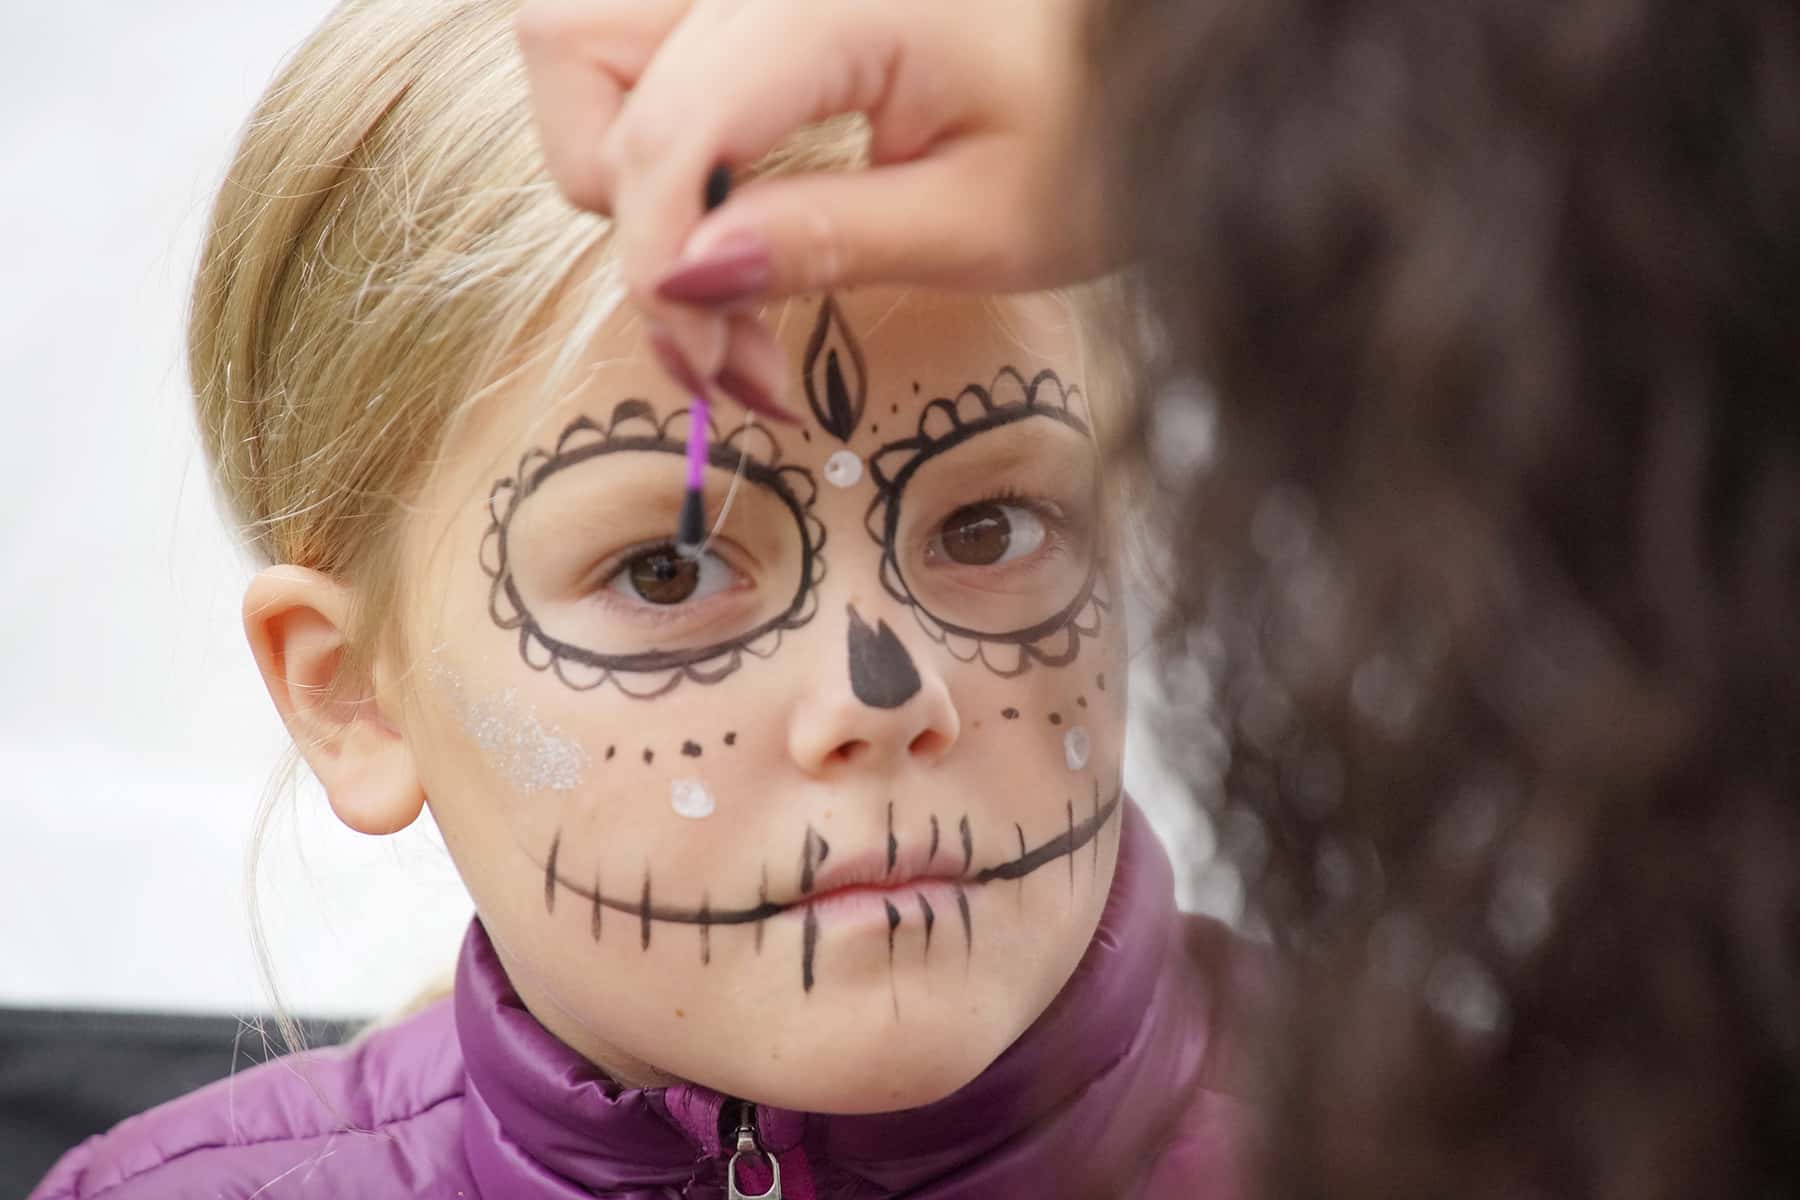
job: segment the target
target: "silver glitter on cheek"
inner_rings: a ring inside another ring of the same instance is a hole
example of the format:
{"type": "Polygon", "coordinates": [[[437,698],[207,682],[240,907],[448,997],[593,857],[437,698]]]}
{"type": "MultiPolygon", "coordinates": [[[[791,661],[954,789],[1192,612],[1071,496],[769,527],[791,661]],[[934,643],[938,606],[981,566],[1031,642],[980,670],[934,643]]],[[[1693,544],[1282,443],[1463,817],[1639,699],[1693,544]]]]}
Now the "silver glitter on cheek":
{"type": "Polygon", "coordinates": [[[432,669],[433,678],[445,689],[465,729],[493,768],[523,794],[551,791],[570,791],[579,787],[589,758],[581,746],[541,721],[513,689],[506,689],[495,701],[477,700],[469,697],[459,677],[441,665],[432,669]]]}
{"type": "Polygon", "coordinates": [[[544,725],[529,709],[521,706],[513,689],[506,689],[495,703],[471,705],[468,723],[472,737],[501,771],[523,792],[568,791],[578,788],[587,758],[581,747],[544,725]]]}

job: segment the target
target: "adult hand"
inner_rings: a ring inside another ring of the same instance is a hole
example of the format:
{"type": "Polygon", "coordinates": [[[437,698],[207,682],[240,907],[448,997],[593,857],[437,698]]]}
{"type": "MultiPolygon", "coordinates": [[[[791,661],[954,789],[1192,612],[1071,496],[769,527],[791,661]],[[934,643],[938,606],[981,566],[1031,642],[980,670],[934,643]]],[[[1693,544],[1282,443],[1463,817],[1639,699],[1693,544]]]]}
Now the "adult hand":
{"type": "Polygon", "coordinates": [[[612,216],[625,283],[652,321],[653,342],[673,373],[690,387],[710,379],[751,407],[768,412],[781,392],[787,364],[768,331],[735,305],[872,281],[1000,291],[1055,286],[1096,272],[1103,266],[1095,172],[1082,152],[1087,74],[1081,47],[1084,0],[527,0],[516,22],[551,175],[575,204],[612,216]],[[734,189],[725,205],[706,213],[702,195],[715,165],[750,165],[792,131],[851,110],[866,114],[873,132],[871,169],[757,179],[734,189]]]}

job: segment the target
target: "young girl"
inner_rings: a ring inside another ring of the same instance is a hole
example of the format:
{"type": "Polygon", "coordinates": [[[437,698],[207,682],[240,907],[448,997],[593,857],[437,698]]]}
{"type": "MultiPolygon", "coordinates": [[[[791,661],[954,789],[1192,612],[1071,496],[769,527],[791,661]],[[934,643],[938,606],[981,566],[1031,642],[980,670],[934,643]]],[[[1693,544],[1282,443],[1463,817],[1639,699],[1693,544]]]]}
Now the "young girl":
{"type": "MultiPolygon", "coordinates": [[[[1083,341],[1079,298],[834,294],[793,302],[776,316],[800,419],[775,427],[720,408],[704,430],[705,545],[689,554],[675,546],[695,403],[659,369],[648,331],[621,309],[605,223],[569,209],[542,173],[505,2],[346,4],[298,52],[254,114],[214,212],[193,298],[191,364],[202,428],[223,496],[267,563],[246,594],[244,624],[271,696],[340,819],[366,834],[400,830],[428,803],[476,904],[451,997],[345,1047],[281,1059],[140,1116],[70,1152],[37,1197],[1012,1196],[1229,1194],[1236,1111],[1212,1078],[1215,1015],[1199,961],[1225,952],[1221,933],[1175,913],[1168,861],[1121,789],[1124,644],[1095,434],[1113,385],[1083,341]]],[[[809,132],[761,170],[853,165],[863,147],[847,127],[809,132]]]]}

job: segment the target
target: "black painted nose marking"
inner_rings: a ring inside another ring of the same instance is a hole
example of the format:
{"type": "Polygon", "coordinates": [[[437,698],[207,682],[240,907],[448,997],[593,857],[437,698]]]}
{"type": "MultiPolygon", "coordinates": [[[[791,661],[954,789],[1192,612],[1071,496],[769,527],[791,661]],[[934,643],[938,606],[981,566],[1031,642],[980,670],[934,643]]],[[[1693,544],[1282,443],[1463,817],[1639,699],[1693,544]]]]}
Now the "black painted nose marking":
{"type": "Polygon", "coordinates": [[[851,604],[848,608],[849,620],[847,643],[850,680],[853,692],[861,702],[871,707],[883,709],[897,708],[912,698],[921,688],[920,676],[905,647],[884,620],[880,621],[877,629],[871,629],[851,604]]]}

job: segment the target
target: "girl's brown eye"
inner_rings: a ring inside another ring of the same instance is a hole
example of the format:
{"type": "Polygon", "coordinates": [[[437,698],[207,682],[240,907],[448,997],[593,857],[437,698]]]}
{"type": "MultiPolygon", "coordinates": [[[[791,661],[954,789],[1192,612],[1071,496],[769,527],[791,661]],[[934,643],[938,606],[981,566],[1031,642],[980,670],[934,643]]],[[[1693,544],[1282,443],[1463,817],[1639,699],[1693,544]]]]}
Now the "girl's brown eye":
{"type": "Polygon", "coordinates": [[[673,545],[664,543],[637,551],[619,565],[605,583],[608,589],[634,604],[670,608],[680,605],[700,602],[733,587],[740,577],[716,552],[707,551],[693,558],[680,554],[673,545]]]}
{"type": "Polygon", "coordinates": [[[1043,523],[1028,507],[994,501],[986,501],[956,509],[942,524],[927,553],[939,553],[956,563],[969,566],[989,566],[1029,554],[1043,544],[1046,533],[1043,523]]]}
{"type": "Polygon", "coordinates": [[[626,565],[625,573],[632,591],[640,598],[653,604],[670,605],[682,603],[694,594],[700,584],[701,568],[699,560],[682,557],[671,547],[660,547],[633,557],[626,565]]]}
{"type": "Polygon", "coordinates": [[[954,561],[967,565],[988,565],[1000,560],[1009,547],[1012,532],[1005,508],[995,503],[985,502],[956,510],[944,523],[940,535],[942,545],[947,556],[954,561]]]}

